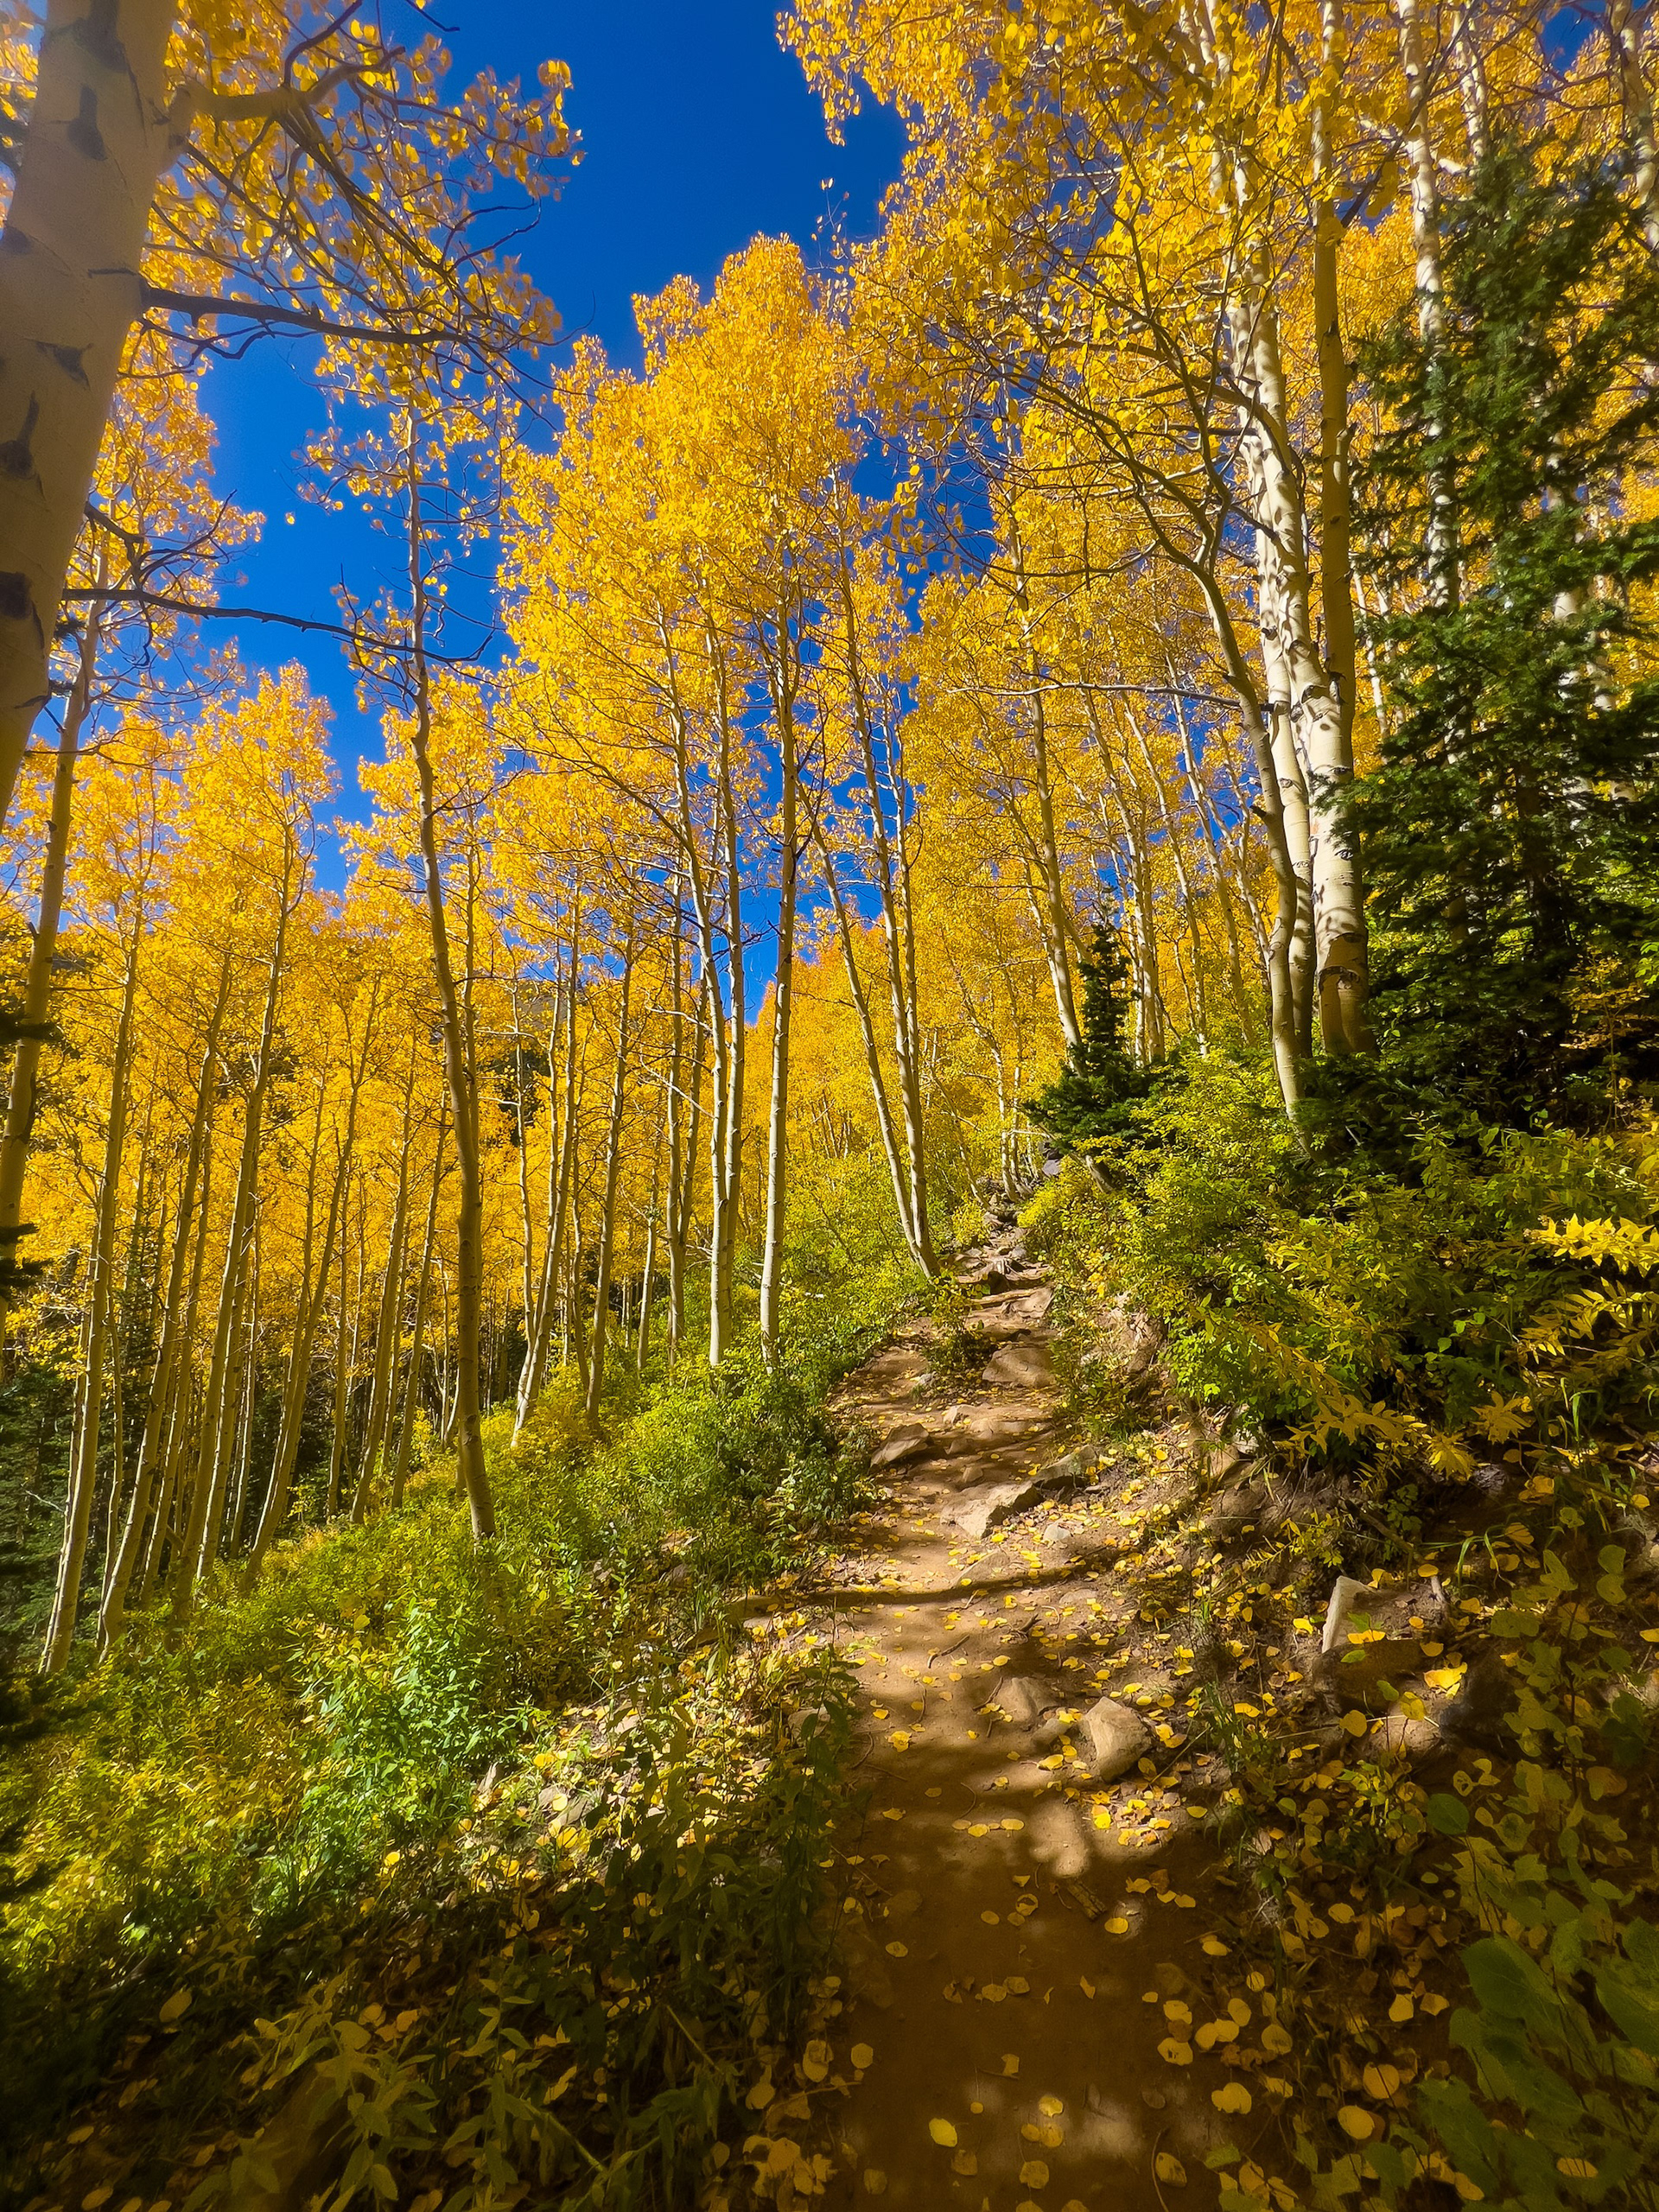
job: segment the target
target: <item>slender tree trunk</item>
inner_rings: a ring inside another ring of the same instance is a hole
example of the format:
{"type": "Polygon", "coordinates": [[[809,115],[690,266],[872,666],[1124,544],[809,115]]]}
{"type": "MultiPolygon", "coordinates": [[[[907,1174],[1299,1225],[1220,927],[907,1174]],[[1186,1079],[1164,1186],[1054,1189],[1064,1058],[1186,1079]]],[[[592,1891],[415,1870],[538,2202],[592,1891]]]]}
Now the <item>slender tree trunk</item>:
{"type": "Polygon", "coordinates": [[[127,1082],[143,926],[142,912],[134,919],[132,944],[129,947],[121,1013],[113,1048],[109,1123],[90,1255],[87,1322],[83,1338],[83,1370],[72,1450],[68,1494],[56,1587],[41,1666],[42,1674],[58,1674],[68,1661],[74,1635],[97,1474],[105,1350],[113,1305],[114,1242],[127,1114],[127,1082]]]}
{"type": "Polygon", "coordinates": [[[495,1534],[494,1512],[482,1448],[480,1387],[482,1285],[482,1188],[475,1060],[453,971],[436,830],[437,802],[430,752],[431,700],[424,642],[428,608],[423,554],[422,504],[411,425],[409,482],[409,543],[415,690],[410,737],[420,786],[419,838],[434,965],[442,1013],[445,1065],[458,1173],[455,1345],[459,1481],[467,1500],[474,1540],[481,1543],[495,1534]]]}
{"type": "Polygon", "coordinates": [[[635,935],[637,890],[630,883],[627,925],[622,953],[616,1046],[607,1128],[592,1334],[585,1391],[586,1414],[590,1426],[598,1428],[605,1371],[617,1228],[617,1196],[620,1168],[635,935]]]}
{"type": "MultiPolygon", "coordinates": [[[[52,975],[62,909],[79,735],[89,713],[102,616],[100,606],[87,620],[74,683],[65,702],[62,728],[57,751],[37,917],[26,975],[21,1016],[23,1031],[16,1049],[3,1133],[0,1135],[0,1257],[14,1255],[19,1241],[27,1159],[36,1111],[38,1069],[50,1003],[52,975]]],[[[9,1297],[0,1289],[0,1351],[3,1355],[9,1297]]],[[[107,559],[99,559],[99,582],[107,581],[107,559]]]]}
{"type": "Polygon", "coordinates": [[[1652,99],[1647,83],[1642,53],[1641,28],[1630,0],[1608,0],[1606,31],[1614,72],[1618,80],[1625,132],[1635,162],[1634,184],[1649,251],[1659,255],[1659,141],[1656,137],[1652,99]]]}
{"type": "Polygon", "coordinates": [[[440,1196],[444,1173],[442,1128],[434,1169],[418,1276],[410,1357],[392,1477],[390,1503],[394,1510],[404,1502],[411,1452],[415,1418],[419,1404],[421,1374],[440,1196]]]}
{"type": "Polygon", "coordinates": [[[398,1156],[398,1174],[376,1332],[368,1413],[359,1451],[358,1472],[351,1511],[353,1525],[361,1525],[366,1519],[390,1408],[393,1374],[404,1310],[410,1185],[410,1159],[414,1114],[415,1063],[412,1046],[398,1156]]]}
{"type": "Polygon", "coordinates": [[[219,1301],[203,1406],[200,1448],[188,1518],[173,1568],[173,1609],[175,1620],[183,1621],[192,1608],[195,1583],[210,1570],[218,1551],[228,1466],[226,1430],[228,1358],[243,1310],[248,1240],[256,1192],[264,1101],[270,1081],[289,919],[291,883],[285,880],[279,888],[276,933],[269,965],[257,1058],[246,1102],[238,1175],[228,1230],[219,1301]]]}
{"type": "Polygon", "coordinates": [[[779,613],[775,701],[780,762],[780,877],[765,1207],[765,1231],[760,1302],[760,1331],[763,1357],[769,1368],[776,1364],[779,1350],[779,1321],[786,1194],[791,1028],[793,1005],[796,920],[798,885],[798,802],[795,673],[786,611],[779,613]]]}
{"type": "Polygon", "coordinates": [[[550,1145],[548,1222],[534,1326],[529,1338],[516,1401],[515,1436],[523,1430],[543,1385],[556,1306],[560,1255],[564,1243],[575,1149],[578,1101],[576,1013],[580,960],[580,909],[573,901],[569,976],[563,995],[566,1008],[563,1112],[562,1123],[556,1141],[553,1125],[556,1102],[550,1082],[550,1145]]]}

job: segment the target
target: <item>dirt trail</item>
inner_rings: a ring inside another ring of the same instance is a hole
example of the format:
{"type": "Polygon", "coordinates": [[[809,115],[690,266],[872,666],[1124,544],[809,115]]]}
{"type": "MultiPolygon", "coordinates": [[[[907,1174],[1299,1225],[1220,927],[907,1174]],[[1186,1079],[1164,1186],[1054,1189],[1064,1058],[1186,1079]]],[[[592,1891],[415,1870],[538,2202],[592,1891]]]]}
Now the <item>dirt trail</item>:
{"type": "Polygon", "coordinates": [[[843,2010],[823,2023],[830,2072],[850,2083],[845,2101],[830,2107],[838,2167],[823,2202],[1007,2212],[1179,2211],[1180,2182],[1154,2178],[1160,2150],[1182,2162],[1192,2197],[1209,2184],[1202,2158],[1233,2126],[1211,2103],[1216,2069],[1165,2063],[1157,2044],[1209,2017],[1200,1995],[1215,1853],[1185,1808],[1210,1777],[1154,1737],[1114,1789],[1102,1786],[1080,1719],[1146,1627],[1117,1535],[1154,1452],[1099,1465],[1074,1450],[1051,1356],[1050,1292],[1010,1231],[967,1262],[982,1294],[968,1315],[995,1348],[971,1380],[948,1385],[931,1370],[929,1325],[918,1324],[850,1380],[843,1407],[886,1441],[874,1455],[887,1503],[868,1520],[862,1548],[840,1560],[798,1626],[835,1637],[856,1665],[861,1697],[853,1789],[869,1800],[845,1835],[843,2010]]]}

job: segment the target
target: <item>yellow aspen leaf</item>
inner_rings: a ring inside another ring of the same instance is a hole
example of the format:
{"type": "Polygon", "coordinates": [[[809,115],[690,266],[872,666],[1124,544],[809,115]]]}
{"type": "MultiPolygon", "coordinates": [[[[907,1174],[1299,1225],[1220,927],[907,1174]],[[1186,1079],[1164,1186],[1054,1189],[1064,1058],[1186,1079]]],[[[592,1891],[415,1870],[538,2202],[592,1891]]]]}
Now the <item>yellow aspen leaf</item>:
{"type": "Polygon", "coordinates": [[[1242,2115],[1249,2113],[1253,2101],[1249,2090],[1240,2082],[1228,2082],[1211,2094],[1211,2102],[1215,2108],[1224,2113],[1242,2115]]]}
{"type": "Polygon", "coordinates": [[[1352,2139],[1362,2142],[1369,2140],[1375,2131],[1374,2116],[1363,2107],[1352,2105],[1344,2105],[1339,2108],[1337,2115],[1339,2126],[1352,2139]]]}
{"type": "Polygon", "coordinates": [[[1390,2005],[1389,2016],[1390,2022],[1395,2024],[1403,2024],[1414,2019],[1415,2010],[1414,2001],[1409,1994],[1402,1993],[1395,1998],[1390,2005]]]}
{"type": "Polygon", "coordinates": [[[930,2137],[938,2146],[950,2148],[957,2145],[958,2135],[955,2125],[947,2119],[933,2118],[928,2123],[930,2137]]]}
{"type": "Polygon", "coordinates": [[[953,2171],[961,2176],[972,2176],[977,2172],[977,2159],[975,2153],[959,2148],[954,2155],[951,2164],[953,2171]]]}
{"type": "Polygon", "coordinates": [[[1168,2063],[1183,2066],[1192,2063],[1193,2053],[1191,2043],[1167,2037],[1158,2044],[1159,2055],[1168,2063]]]}
{"type": "Polygon", "coordinates": [[[1065,2107],[1063,2101],[1050,2093],[1041,2097],[1039,2103],[1039,2110],[1046,2117],[1051,2119],[1057,2118],[1064,2113],[1065,2107]]]}
{"type": "Polygon", "coordinates": [[[1027,2188],[1039,2189],[1047,2186],[1049,2170],[1046,2162],[1039,2159],[1030,2159],[1022,2163],[1019,2174],[1019,2181],[1027,2188]]]}
{"type": "Polygon", "coordinates": [[[1158,2181],[1167,2185],[1185,2186],[1187,2176],[1182,2162],[1171,2152],[1159,2152],[1154,2158],[1154,2173],[1158,2181]]]}
{"type": "Polygon", "coordinates": [[[900,1941],[891,1941],[885,1947],[888,1955],[896,1958],[901,1958],[907,1955],[907,1946],[900,1941]]]}
{"type": "Polygon", "coordinates": [[[873,2063],[874,2056],[874,2049],[867,2043],[859,2043],[852,2046],[849,2054],[850,2063],[858,2070],[867,2070],[873,2063]]]}
{"type": "Polygon", "coordinates": [[[1004,2053],[1001,2058],[1001,2067],[1002,2075],[1007,2078],[1017,2076],[1020,2071],[1020,2061],[1018,2054],[1004,2053]]]}

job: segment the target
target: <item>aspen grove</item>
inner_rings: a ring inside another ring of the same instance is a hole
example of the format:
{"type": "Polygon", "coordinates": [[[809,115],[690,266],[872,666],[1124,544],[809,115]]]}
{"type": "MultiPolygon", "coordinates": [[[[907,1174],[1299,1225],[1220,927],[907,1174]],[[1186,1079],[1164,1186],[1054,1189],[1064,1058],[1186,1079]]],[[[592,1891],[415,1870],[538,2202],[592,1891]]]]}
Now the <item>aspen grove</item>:
{"type": "MultiPolygon", "coordinates": [[[[979,1387],[960,1279],[1015,1217],[1052,1287],[1077,1436],[1137,1433],[1112,1363],[1143,1316],[1170,1418],[1294,1491],[1294,1529],[1255,1604],[1323,1610],[1332,1573],[1402,1576],[1492,1471],[1558,1517],[1540,1540],[1645,1662],[1659,1627],[1631,1560],[1655,1538],[1659,1030],[1659,149],[1643,10],[1393,1],[797,0],[777,27],[836,138],[867,107],[897,116],[904,154],[872,236],[753,237],[717,273],[637,298],[634,365],[563,328],[523,252],[580,153],[569,72],[461,84],[428,10],[277,0],[41,0],[0,8],[0,1046],[10,1069],[0,1161],[0,1933],[8,2175],[35,2208],[225,2202],[722,2206],[834,2196],[835,2130],[777,2151],[749,2084],[832,2040],[819,1937],[855,1695],[815,1633],[745,1660],[744,1606],[810,1585],[879,1495],[844,1379],[890,1341],[931,1345],[918,1390],[979,1387]],[[302,495],[375,536],[327,620],[242,604],[238,563],[268,524],[219,486],[213,407],[274,332],[315,389],[302,495]],[[554,2001],[504,2056],[474,1960],[530,1942],[538,1913],[595,1986],[623,1959],[661,2030],[569,2029],[554,2001]],[[340,2030],[407,1929],[454,1997],[448,2058],[387,2025],[381,2073],[340,2030]],[[306,2065],[375,2109],[267,2188],[258,2133],[306,2065]],[[516,1775],[566,1834],[532,1905],[529,1843],[481,1840],[516,1775]],[[375,750],[343,766],[323,660],[346,671],[375,750]],[[623,1707],[655,1746],[650,1788],[616,1779],[623,1707]],[[176,1984],[178,2039],[111,2071],[176,1984]],[[674,1806],[657,1908],[647,1811],[674,1806]],[[120,2148],[124,2081],[150,2134],[120,2148]]],[[[1480,2142],[1439,2094],[1293,2106],[1301,2170],[1232,2145],[1222,2206],[1653,2203],[1659,1982],[1604,2006],[1630,2047],[1551,2149],[1543,2182],[1497,2139],[1532,2103],[1469,2030],[1480,2142]]],[[[1618,1973],[1655,1973],[1639,1861],[1612,1839],[1592,1864],[1618,1973]]],[[[1216,1821],[1278,1836],[1294,1783],[1236,1746],[1216,1821]]],[[[1538,1771],[1651,1776],[1559,1731],[1538,1771]]],[[[1251,1872],[1273,1942],[1310,1860],[1251,1872]]],[[[1162,1741],[1235,1745],[1231,1696],[1162,1741]]],[[[1508,1891],[1491,1942],[1535,1924],[1508,1891]]]]}

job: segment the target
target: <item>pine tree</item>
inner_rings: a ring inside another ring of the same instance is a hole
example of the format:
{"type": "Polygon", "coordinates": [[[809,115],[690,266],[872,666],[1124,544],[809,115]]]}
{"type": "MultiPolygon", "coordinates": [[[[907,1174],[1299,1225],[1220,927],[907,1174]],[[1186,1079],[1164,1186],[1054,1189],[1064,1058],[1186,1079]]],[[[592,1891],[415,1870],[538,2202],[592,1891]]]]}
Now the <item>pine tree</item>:
{"type": "Polygon", "coordinates": [[[1390,1073],[1421,1095],[1505,1121],[1588,1110],[1607,1090],[1611,1055],[1639,1065],[1656,1043],[1655,983],[1659,976],[1659,885],[1648,845],[1658,810],[1659,685],[1647,671],[1653,629],[1646,589],[1659,575],[1659,520],[1629,497],[1630,481],[1659,419],[1659,276],[1613,167],[1584,158],[1550,169],[1538,146],[1511,143],[1490,155],[1443,220],[1443,316],[1431,346],[1411,306],[1361,350],[1361,365],[1388,423],[1364,473],[1362,498],[1383,617],[1372,632],[1395,709],[1377,768],[1357,785],[1352,809],[1372,883],[1374,1014],[1390,1073]],[[1451,490],[1452,528],[1430,529],[1429,504],[1451,490]]]}
{"type": "Polygon", "coordinates": [[[1133,1103],[1147,1095],[1151,1081],[1150,1072],[1137,1066],[1123,1041],[1128,969],[1116,930],[1098,923],[1092,931],[1090,949],[1078,962],[1083,981],[1080,1039],[1069,1050],[1065,1065],[1054,1082],[1027,1101],[1027,1111],[1034,1124],[1065,1146],[1074,1147],[1128,1129],[1133,1103]]]}

